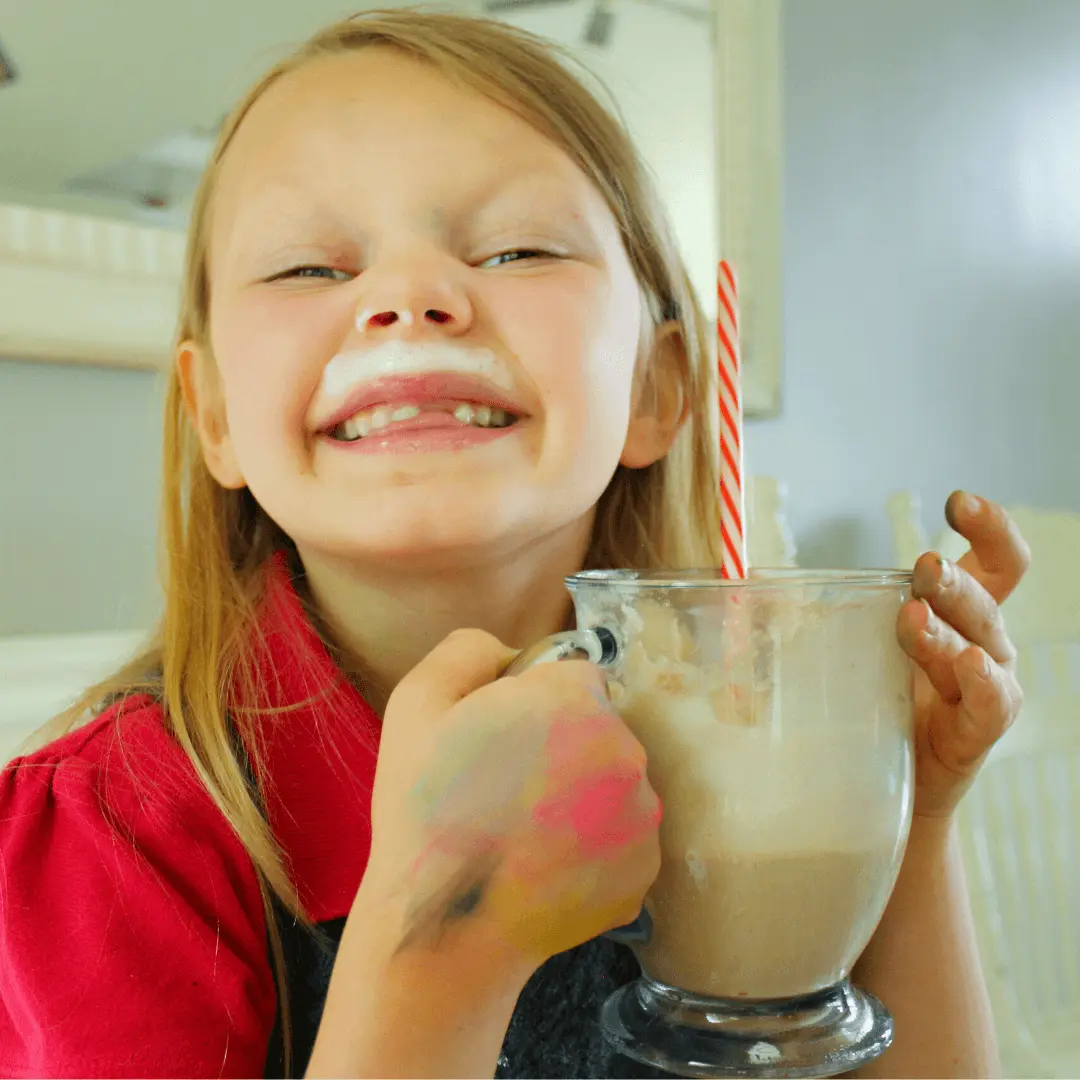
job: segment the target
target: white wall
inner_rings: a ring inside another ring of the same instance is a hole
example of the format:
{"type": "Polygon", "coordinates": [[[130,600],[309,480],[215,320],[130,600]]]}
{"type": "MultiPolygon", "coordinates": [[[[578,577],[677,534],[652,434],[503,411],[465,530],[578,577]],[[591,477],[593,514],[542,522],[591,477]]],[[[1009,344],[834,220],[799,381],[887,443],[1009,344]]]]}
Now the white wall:
{"type": "Polygon", "coordinates": [[[953,487],[968,487],[1002,500],[1080,510],[1080,438],[1076,413],[1080,397],[1080,2],[1060,0],[786,0],[785,376],[783,417],[752,425],[746,437],[747,469],[784,476],[790,487],[790,515],[804,564],[874,565],[893,560],[883,503],[890,491],[909,487],[921,494],[936,533],[942,501],[953,487]]]}

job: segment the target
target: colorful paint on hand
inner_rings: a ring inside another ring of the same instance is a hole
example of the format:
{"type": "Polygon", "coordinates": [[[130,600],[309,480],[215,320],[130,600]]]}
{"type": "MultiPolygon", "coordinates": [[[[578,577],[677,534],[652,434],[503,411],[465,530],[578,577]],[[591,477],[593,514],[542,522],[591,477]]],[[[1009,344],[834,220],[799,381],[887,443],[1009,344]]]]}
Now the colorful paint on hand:
{"type": "Polygon", "coordinates": [[[559,794],[538,805],[533,812],[534,820],[548,829],[572,828],[584,854],[591,856],[600,855],[625,846],[656,827],[660,820],[659,803],[654,812],[644,815],[635,809],[642,780],[641,774],[634,772],[599,771],[577,781],[569,792],[559,794]]]}
{"type": "Polygon", "coordinates": [[[478,915],[493,921],[507,941],[528,954],[544,958],[634,918],[636,898],[621,896],[608,877],[624,849],[657,828],[661,807],[647,787],[645,753],[613,728],[618,721],[605,699],[594,716],[569,715],[532,734],[536,745],[522,747],[526,733],[505,728],[483,733],[474,730],[440,756],[440,771],[415,789],[419,826],[430,840],[411,868],[409,892],[418,898],[410,912],[403,945],[436,940],[455,923],[478,915]]]}

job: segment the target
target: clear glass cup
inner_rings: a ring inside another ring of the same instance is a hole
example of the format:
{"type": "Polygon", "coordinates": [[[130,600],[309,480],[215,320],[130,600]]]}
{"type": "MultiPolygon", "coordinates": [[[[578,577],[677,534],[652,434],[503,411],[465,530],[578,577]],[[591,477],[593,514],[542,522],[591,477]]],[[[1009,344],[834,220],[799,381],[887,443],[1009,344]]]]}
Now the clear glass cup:
{"type": "Polygon", "coordinates": [[[511,673],[540,662],[584,656],[606,669],[614,704],[647,751],[649,777],[663,804],[661,872],[646,898],[641,920],[612,934],[630,942],[644,974],[608,999],[601,1016],[604,1035],[621,1053],[686,1077],[824,1077],[849,1071],[881,1055],[892,1040],[892,1019],[879,1001],[849,983],[850,970],[877,926],[896,879],[911,820],[913,789],[911,666],[895,639],[896,613],[910,595],[911,575],[892,571],[755,570],[743,581],[725,581],[715,570],[641,573],[626,571],[585,572],[568,579],[579,629],[549,638],[520,656],[511,673]]]}

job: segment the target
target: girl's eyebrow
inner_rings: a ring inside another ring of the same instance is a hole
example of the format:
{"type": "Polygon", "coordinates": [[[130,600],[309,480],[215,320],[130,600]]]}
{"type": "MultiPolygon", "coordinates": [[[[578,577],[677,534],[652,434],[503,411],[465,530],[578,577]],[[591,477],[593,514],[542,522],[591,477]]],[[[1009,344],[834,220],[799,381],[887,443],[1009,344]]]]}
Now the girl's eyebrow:
{"type": "Polygon", "coordinates": [[[340,213],[325,205],[297,206],[297,190],[294,186],[274,185],[249,202],[237,213],[222,248],[222,253],[236,257],[237,253],[246,260],[262,260],[274,258],[291,249],[317,249],[330,248],[344,252],[364,249],[370,241],[369,236],[340,213]]]}
{"type": "Polygon", "coordinates": [[[524,198],[532,198],[546,206],[550,205],[563,210],[583,210],[583,197],[576,191],[577,185],[568,182],[566,173],[546,162],[518,162],[514,168],[494,171],[487,182],[476,187],[469,195],[467,201],[473,208],[484,210],[497,205],[502,201],[517,202],[524,198]]]}
{"type": "MultiPolygon", "coordinates": [[[[579,235],[593,236],[583,198],[565,183],[565,174],[547,164],[518,162],[514,168],[495,170],[480,183],[425,213],[425,225],[445,234],[487,227],[488,222],[526,228],[531,224],[571,231],[579,235]]],[[[223,248],[224,254],[240,253],[245,261],[275,259],[291,249],[334,249],[346,254],[369,250],[374,238],[327,201],[306,204],[299,197],[303,184],[271,181],[252,199],[246,200],[234,219],[223,248]]]]}
{"type": "Polygon", "coordinates": [[[470,195],[470,201],[479,204],[486,203],[508,193],[515,193],[522,189],[534,188],[542,191],[550,189],[565,178],[561,170],[553,169],[548,162],[529,163],[528,161],[517,161],[512,168],[497,169],[490,172],[484,183],[476,184],[470,195]]]}
{"type": "Polygon", "coordinates": [[[585,195],[586,187],[568,183],[563,172],[548,168],[520,170],[516,175],[503,175],[496,181],[474,192],[467,203],[470,226],[482,230],[487,227],[553,230],[568,236],[595,241],[597,235],[595,222],[585,195]]]}

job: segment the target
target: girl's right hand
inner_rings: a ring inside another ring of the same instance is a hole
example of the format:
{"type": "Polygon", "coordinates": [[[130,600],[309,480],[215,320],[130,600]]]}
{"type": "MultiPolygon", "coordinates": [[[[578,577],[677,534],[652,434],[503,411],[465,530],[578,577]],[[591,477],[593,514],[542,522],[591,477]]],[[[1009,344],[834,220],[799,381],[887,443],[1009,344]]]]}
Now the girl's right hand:
{"type": "Polygon", "coordinates": [[[659,800],[647,781],[645,752],[609,703],[602,673],[587,662],[546,663],[513,678],[498,678],[516,654],[480,630],[453,633],[401,682],[387,705],[373,795],[372,852],[361,893],[376,894],[401,914],[398,950],[420,942],[432,944],[475,925],[537,966],[550,956],[633,920],[659,869],[659,800]]]}

